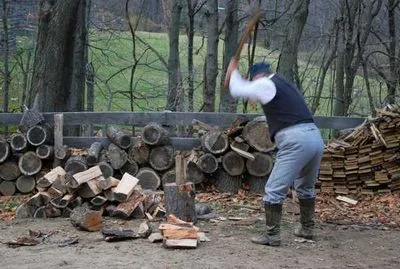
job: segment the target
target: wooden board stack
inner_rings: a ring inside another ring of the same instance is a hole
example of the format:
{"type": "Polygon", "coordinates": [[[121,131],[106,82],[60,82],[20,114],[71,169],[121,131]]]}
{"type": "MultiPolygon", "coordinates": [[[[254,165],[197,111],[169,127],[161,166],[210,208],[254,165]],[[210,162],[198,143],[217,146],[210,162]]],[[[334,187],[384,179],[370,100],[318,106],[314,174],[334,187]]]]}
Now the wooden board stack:
{"type": "Polygon", "coordinates": [[[351,194],[356,195],[364,194],[371,195],[379,193],[388,193],[400,191],[400,106],[396,105],[389,105],[382,109],[377,109],[377,116],[373,118],[369,117],[363,124],[355,128],[352,132],[332,141],[326,145],[324,154],[320,168],[319,177],[317,183],[317,190],[324,193],[333,193],[339,195],[347,195],[351,194]]]}

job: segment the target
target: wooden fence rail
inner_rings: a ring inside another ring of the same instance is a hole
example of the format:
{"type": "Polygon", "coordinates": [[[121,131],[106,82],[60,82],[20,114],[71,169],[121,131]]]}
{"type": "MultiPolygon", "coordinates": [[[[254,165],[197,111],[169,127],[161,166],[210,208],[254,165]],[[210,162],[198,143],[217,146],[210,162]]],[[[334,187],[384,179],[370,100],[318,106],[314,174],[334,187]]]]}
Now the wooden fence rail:
{"type": "MultiPolygon", "coordinates": [[[[239,115],[251,119],[263,115],[259,114],[240,114],[234,113],[192,112],[63,112],[64,126],[89,124],[102,125],[106,124],[127,125],[138,127],[142,127],[151,122],[155,122],[165,126],[171,126],[190,125],[193,119],[199,120],[208,124],[220,126],[229,126],[239,115]]],[[[316,125],[321,129],[343,129],[356,127],[362,123],[365,119],[356,117],[325,117],[315,116],[316,125]]],[[[107,144],[107,138],[101,137],[64,137],[64,144],[73,147],[86,147],[95,141],[100,141],[107,144]]],[[[199,145],[199,140],[196,138],[172,137],[172,143],[174,147],[181,149],[189,149],[199,145]]],[[[23,113],[0,113],[0,124],[5,125],[17,125],[20,123],[23,113]]],[[[54,125],[54,115],[59,113],[43,113],[45,120],[49,123],[54,125]]]]}

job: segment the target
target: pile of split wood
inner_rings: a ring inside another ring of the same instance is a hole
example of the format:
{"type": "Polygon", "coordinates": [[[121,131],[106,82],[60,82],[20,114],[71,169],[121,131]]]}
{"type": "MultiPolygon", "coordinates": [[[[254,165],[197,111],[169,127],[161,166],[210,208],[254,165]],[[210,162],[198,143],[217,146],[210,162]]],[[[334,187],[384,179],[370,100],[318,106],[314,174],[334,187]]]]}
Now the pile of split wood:
{"type": "Polygon", "coordinates": [[[251,121],[245,119],[239,118],[229,127],[225,129],[205,124],[197,120],[193,120],[193,125],[200,127],[201,143],[201,147],[194,149],[186,155],[187,167],[187,178],[196,184],[204,182],[215,184],[219,192],[236,193],[243,186],[253,193],[264,193],[264,187],[273,166],[273,154],[275,147],[271,141],[267,124],[264,116],[251,121]]]}
{"type": "Polygon", "coordinates": [[[363,124],[357,127],[349,133],[337,139],[326,145],[324,156],[321,164],[319,178],[317,185],[321,192],[327,193],[360,195],[364,194],[389,193],[400,190],[400,106],[396,105],[391,105],[381,109],[377,109],[377,116],[367,118],[363,124]]]}

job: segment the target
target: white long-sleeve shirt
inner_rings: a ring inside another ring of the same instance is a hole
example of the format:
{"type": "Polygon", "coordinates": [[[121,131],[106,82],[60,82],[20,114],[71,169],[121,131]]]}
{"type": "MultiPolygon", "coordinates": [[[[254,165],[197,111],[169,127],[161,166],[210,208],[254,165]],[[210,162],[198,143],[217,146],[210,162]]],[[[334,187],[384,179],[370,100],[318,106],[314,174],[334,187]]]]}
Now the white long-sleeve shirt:
{"type": "Polygon", "coordinates": [[[245,79],[243,79],[238,70],[234,70],[231,75],[230,82],[229,86],[231,95],[236,98],[241,97],[248,98],[255,101],[259,101],[263,105],[268,103],[275,97],[276,93],[276,87],[272,80],[270,79],[273,75],[269,77],[263,77],[253,81],[249,81],[245,79]]]}

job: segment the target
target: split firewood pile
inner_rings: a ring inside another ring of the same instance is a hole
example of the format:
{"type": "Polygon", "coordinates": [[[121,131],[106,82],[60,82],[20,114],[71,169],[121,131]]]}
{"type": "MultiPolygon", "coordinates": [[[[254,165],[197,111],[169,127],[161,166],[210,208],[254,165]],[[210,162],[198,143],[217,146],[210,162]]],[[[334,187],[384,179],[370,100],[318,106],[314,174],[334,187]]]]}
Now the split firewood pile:
{"type": "Polygon", "coordinates": [[[201,141],[201,147],[194,149],[188,153],[186,157],[187,165],[187,177],[196,184],[204,182],[215,186],[218,191],[224,193],[237,193],[242,187],[252,193],[256,193],[260,194],[264,193],[264,187],[273,166],[273,155],[275,147],[270,139],[268,127],[264,117],[250,121],[246,119],[238,118],[232,125],[225,129],[218,127],[208,125],[197,120],[193,120],[193,126],[198,127],[201,141]]]}
{"type": "Polygon", "coordinates": [[[342,195],[371,195],[379,193],[392,193],[400,191],[400,156],[399,152],[400,148],[400,107],[397,105],[389,105],[383,109],[377,109],[377,114],[375,118],[369,117],[364,122],[349,133],[342,136],[338,139],[334,140],[326,145],[323,159],[321,165],[317,187],[321,192],[342,195]]]}

